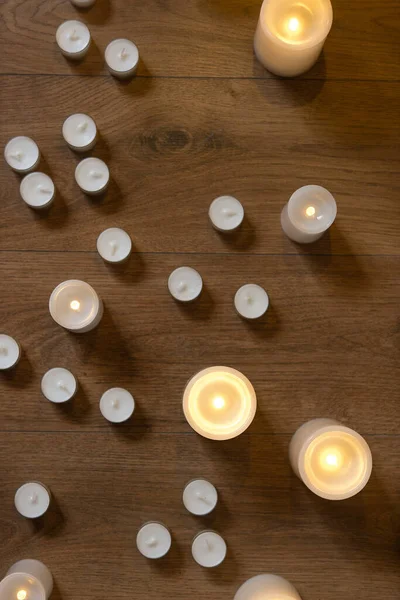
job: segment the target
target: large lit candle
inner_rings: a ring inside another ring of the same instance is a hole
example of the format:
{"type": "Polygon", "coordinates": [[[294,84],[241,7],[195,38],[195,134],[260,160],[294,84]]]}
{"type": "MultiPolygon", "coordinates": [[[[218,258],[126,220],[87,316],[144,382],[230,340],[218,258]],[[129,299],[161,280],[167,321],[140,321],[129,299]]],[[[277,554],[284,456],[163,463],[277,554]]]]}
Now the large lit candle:
{"type": "Polygon", "coordinates": [[[311,68],[317,60],[320,54],[327,36],[332,26],[333,14],[330,0],[264,0],[261,10],[254,41],[254,47],[257,58],[268,70],[277,75],[285,77],[293,77],[305,72],[311,68]]]}
{"type": "Polygon", "coordinates": [[[5,578],[0,583],[0,600],[47,600],[51,595],[53,588],[53,578],[48,568],[42,562],[32,559],[25,559],[17,562],[9,569],[5,578]]]}
{"type": "Polygon", "coordinates": [[[331,419],[320,418],[312,420],[302,425],[296,432],[291,440],[289,452],[290,460],[293,470],[308,488],[320,497],[331,500],[342,500],[353,496],[362,490],[369,480],[372,469],[372,457],[370,449],[366,441],[355,431],[331,419]]]}
{"type": "Polygon", "coordinates": [[[292,584],[285,579],[279,576],[271,574],[260,574],[248,580],[239,588],[234,597],[234,600],[301,600],[301,598],[297,591],[292,584]]]}
{"type": "Polygon", "coordinates": [[[284,207],[281,214],[281,225],[284,232],[289,238],[298,243],[312,243],[319,239],[329,228],[333,223],[336,217],[337,211],[337,207],[335,199],[329,191],[322,187],[317,185],[308,185],[300,188],[292,194],[288,202],[284,207]]]}
{"type": "Polygon", "coordinates": [[[103,314],[103,305],[101,300],[93,288],[85,282],[78,280],[69,280],[61,283],[54,289],[50,297],[49,304],[50,313],[53,319],[61,326],[73,332],[79,333],[83,333],[91,330],[99,324],[103,314]]]}
{"type": "Polygon", "coordinates": [[[220,366],[215,366],[203,370],[196,374],[189,382],[186,387],[183,398],[183,409],[186,419],[191,427],[199,434],[207,438],[217,440],[225,440],[233,438],[244,432],[252,422],[256,412],[257,403],[255,391],[249,380],[240,372],[232,368],[220,366]]]}

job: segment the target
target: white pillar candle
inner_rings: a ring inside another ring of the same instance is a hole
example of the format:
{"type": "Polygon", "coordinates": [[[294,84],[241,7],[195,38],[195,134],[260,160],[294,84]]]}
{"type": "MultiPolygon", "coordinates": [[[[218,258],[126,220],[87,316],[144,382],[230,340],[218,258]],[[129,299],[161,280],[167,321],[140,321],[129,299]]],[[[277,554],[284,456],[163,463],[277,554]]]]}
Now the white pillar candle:
{"type": "Polygon", "coordinates": [[[321,186],[313,185],[307,185],[297,190],[290,198],[288,202],[284,207],[281,214],[281,221],[282,229],[289,238],[298,243],[312,243],[319,239],[329,228],[333,223],[336,217],[337,211],[337,206],[334,198],[330,192],[321,186]]]}
{"type": "Polygon", "coordinates": [[[78,280],[68,280],[59,284],[53,291],[50,297],[49,304],[50,313],[53,319],[61,326],[70,331],[78,333],[83,333],[91,330],[99,324],[103,314],[103,305],[101,300],[93,288],[85,282],[78,280]]]}
{"type": "Polygon", "coordinates": [[[21,354],[21,350],[19,345],[15,339],[10,336],[6,334],[0,334],[0,370],[7,370],[15,366],[18,362],[20,358],[21,354]]]}
{"type": "Polygon", "coordinates": [[[149,522],[142,526],[137,535],[136,543],[138,549],[142,555],[149,559],[158,559],[166,555],[170,549],[172,540],[171,539],[171,535],[168,529],[162,524],[158,522],[149,522]]]}
{"type": "Polygon", "coordinates": [[[41,390],[44,396],[50,401],[54,403],[63,403],[73,398],[77,390],[77,383],[75,377],[69,370],[59,367],[51,369],[44,374],[41,383],[41,390]]]}
{"type": "Polygon", "coordinates": [[[176,269],[170,274],[168,281],[168,287],[169,291],[175,300],[182,302],[191,302],[198,298],[202,290],[203,284],[201,276],[195,269],[184,266],[176,269]]]}
{"type": "Polygon", "coordinates": [[[137,46],[129,40],[125,39],[116,39],[109,43],[105,51],[105,59],[109,70],[112,75],[118,78],[123,79],[131,77],[135,74],[139,61],[139,52],[137,46]]]}
{"type": "Polygon", "coordinates": [[[50,503],[50,492],[44,485],[38,482],[28,482],[21,486],[16,492],[14,501],[17,511],[24,517],[32,519],[40,517],[45,514],[49,507],[50,503]]]}
{"type": "Polygon", "coordinates": [[[291,583],[279,576],[271,574],[260,574],[248,580],[239,588],[234,597],[234,600],[301,600],[301,598],[297,591],[291,583]]]}
{"type": "Polygon", "coordinates": [[[83,192],[90,195],[102,194],[107,188],[110,176],[108,167],[105,162],[100,159],[92,157],[90,157],[81,161],[77,166],[75,172],[75,178],[77,183],[83,192]]]}
{"type": "Polygon", "coordinates": [[[24,136],[18,136],[11,139],[7,144],[4,151],[5,160],[12,169],[17,172],[24,173],[34,170],[39,163],[40,157],[40,152],[38,146],[31,138],[24,136]]]}
{"type": "Polygon", "coordinates": [[[87,26],[82,22],[75,20],[70,20],[62,23],[58,28],[56,32],[56,41],[63,55],[72,60],[80,60],[85,56],[89,48],[91,39],[90,32],[87,26]]]}
{"type": "Polygon", "coordinates": [[[255,53],[259,61],[270,71],[278,76],[289,77],[297,76],[309,70],[317,60],[320,54],[327,36],[332,26],[333,14],[330,0],[305,0],[301,3],[297,0],[264,0],[262,6],[254,40],[255,53]]]}
{"type": "Polygon", "coordinates": [[[195,561],[201,566],[207,568],[211,568],[216,567],[222,563],[226,557],[227,547],[223,538],[217,533],[213,531],[203,531],[195,537],[192,543],[192,555],[195,561]]]}
{"type": "Polygon", "coordinates": [[[49,207],[53,203],[55,195],[55,187],[51,178],[43,172],[34,172],[25,176],[20,183],[20,193],[21,197],[26,204],[33,209],[44,209],[49,207]]]}
{"type": "Polygon", "coordinates": [[[97,129],[95,121],[90,116],[80,113],[69,115],[69,117],[64,121],[62,128],[62,134],[64,139],[71,149],[77,152],[85,152],[91,149],[95,145],[97,136],[97,129]]]}
{"type": "Polygon", "coordinates": [[[53,590],[53,578],[49,569],[42,562],[32,559],[25,559],[17,562],[9,569],[6,576],[0,583],[0,600],[48,600],[53,590]]]}
{"type": "Polygon", "coordinates": [[[244,432],[252,422],[256,412],[257,403],[255,391],[249,380],[240,372],[232,368],[220,366],[215,366],[203,370],[196,374],[188,383],[184,392],[183,401],[183,409],[185,417],[191,427],[199,434],[207,438],[217,440],[225,440],[233,438],[244,432]]]}
{"type": "Polygon", "coordinates": [[[113,423],[120,423],[129,419],[132,415],[134,411],[135,403],[133,396],[125,389],[116,387],[108,390],[103,394],[100,400],[100,410],[105,419],[113,423]]]}
{"type": "Polygon", "coordinates": [[[366,441],[355,431],[331,419],[314,419],[302,425],[296,432],[291,440],[289,452],[290,460],[293,469],[296,474],[310,490],[320,497],[331,500],[342,500],[352,497],[363,489],[369,480],[372,469],[372,457],[370,449],[366,441]]]}
{"type": "Polygon", "coordinates": [[[96,1],[97,0],[71,0],[71,3],[77,7],[80,8],[88,8],[92,6],[96,1]]]}
{"type": "Polygon", "coordinates": [[[214,228],[222,232],[231,232],[236,230],[242,223],[244,216],[244,210],[242,205],[239,200],[232,196],[220,196],[212,202],[209,208],[209,217],[214,228]]]}
{"type": "Polygon", "coordinates": [[[235,293],[234,304],[237,311],[243,318],[251,320],[261,318],[266,312],[269,305],[269,298],[267,292],[260,286],[256,284],[245,284],[235,293]]]}
{"type": "Polygon", "coordinates": [[[185,488],[183,494],[183,502],[186,509],[191,513],[197,516],[207,515],[215,509],[218,501],[218,494],[216,488],[209,482],[203,479],[197,479],[188,483],[185,488]]]}
{"type": "Polygon", "coordinates": [[[132,244],[130,236],[123,230],[119,228],[110,228],[103,231],[99,236],[97,240],[97,249],[100,255],[106,262],[113,263],[119,263],[125,261],[130,255],[132,248],[132,244]]]}

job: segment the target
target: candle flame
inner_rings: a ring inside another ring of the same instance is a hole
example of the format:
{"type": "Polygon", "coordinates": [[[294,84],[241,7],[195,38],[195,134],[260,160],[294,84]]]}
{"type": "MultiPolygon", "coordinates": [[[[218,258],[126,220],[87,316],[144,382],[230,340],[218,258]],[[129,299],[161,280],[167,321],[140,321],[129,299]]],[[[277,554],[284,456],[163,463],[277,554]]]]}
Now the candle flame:
{"type": "Polygon", "coordinates": [[[23,589],[22,589],[17,592],[17,600],[26,600],[27,596],[27,591],[23,589]]]}
{"type": "Polygon", "coordinates": [[[288,24],[288,28],[291,32],[295,32],[299,30],[300,26],[299,18],[293,17],[289,19],[288,24]]]}
{"type": "Polygon", "coordinates": [[[311,206],[309,206],[308,208],[307,206],[306,212],[305,210],[307,216],[310,217],[314,216],[316,212],[315,207],[311,206]]]}
{"type": "Polygon", "coordinates": [[[217,396],[213,399],[212,403],[214,407],[214,408],[218,410],[223,408],[225,405],[225,399],[221,396],[217,396]]]}
{"type": "Polygon", "coordinates": [[[78,311],[80,307],[80,302],[76,300],[72,300],[70,304],[70,308],[75,311],[78,311]]]}

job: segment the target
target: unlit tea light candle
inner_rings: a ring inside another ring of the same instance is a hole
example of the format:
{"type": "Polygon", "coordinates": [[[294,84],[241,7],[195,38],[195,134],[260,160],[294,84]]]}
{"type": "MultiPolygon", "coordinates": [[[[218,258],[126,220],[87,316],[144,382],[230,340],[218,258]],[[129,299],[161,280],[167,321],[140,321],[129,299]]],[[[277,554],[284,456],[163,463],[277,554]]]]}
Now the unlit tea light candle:
{"type": "Polygon", "coordinates": [[[135,406],[135,402],[133,396],[126,389],[120,388],[111,388],[103,394],[100,400],[100,410],[105,419],[113,423],[121,423],[129,419],[133,414],[135,406]]]}
{"type": "Polygon", "coordinates": [[[183,502],[186,509],[191,513],[197,516],[202,516],[208,514],[215,509],[218,501],[218,494],[216,488],[209,482],[203,479],[197,479],[188,483],[185,488],[183,494],[183,502]]]}
{"type": "Polygon", "coordinates": [[[282,577],[272,574],[260,574],[248,580],[239,588],[234,597],[234,600],[301,600],[301,598],[297,591],[291,583],[282,577]]]}
{"type": "Polygon", "coordinates": [[[139,61],[139,52],[137,46],[129,40],[125,39],[116,39],[109,43],[105,51],[105,59],[109,70],[112,75],[118,78],[128,78],[133,76],[136,72],[139,61]]]}
{"type": "Polygon", "coordinates": [[[260,286],[256,284],[245,284],[235,293],[234,304],[237,311],[243,318],[251,320],[261,318],[266,312],[269,305],[269,298],[267,292],[260,286]]]}
{"type": "Polygon", "coordinates": [[[109,228],[100,234],[97,240],[97,249],[100,255],[106,262],[113,263],[119,263],[124,261],[129,257],[132,247],[131,237],[123,230],[119,228],[109,228]]]}
{"type": "Polygon", "coordinates": [[[217,533],[213,531],[203,531],[194,538],[192,545],[192,555],[195,561],[201,566],[207,568],[212,568],[216,567],[222,563],[226,557],[227,547],[223,538],[217,533]]]}
{"type": "Polygon", "coordinates": [[[70,20],[62,23],[58,28],[56,32],[56,41],[63,55],[72,60],[80,60],[85,56],[89,48],[91,39],[90,32],[87,26],[80,21],[74,20],[70,20]]]}
{"type": "Polygon", "coordinates": [[[78,333],[83,333],[91,330],[99,324],[103,314],[103,305],[101,300],[93,288],[85,282],[78,280],[68,280],[59,284],[53,291],[50,297],[49,304],[50,313],[53,319],[61,326],[70,331],[78,333]]]}
{"type": "Polygon", "coordinates": [[[49,569],[42,562],[32,559],[25,559],[17,562],[9,569],[5,578],[0,583],[0,600],[48,600],[53,590],[53,578],[49,569]]]}
{"type": "Polygon", "coordinates": [[[75,377],[69,370],[59,367],[55,367],[46,372],[41,381],[41,389],[44,396],[50,401],[54,403],[63,403],[73,398],[77,390],[77,383],[75,377]]]}
{"type": "Polygon", "coordinates": [[[288,202],[284,207],[281,214],[281,221],[282,229],[289,238],[298,243],[311,243],[316,241],[328,230],[335,220],[337,212],[337,207],[335,199],[330,192],[321,186],[313,185],[307,185],[297,190],[290,198],[288,202]]]}
{"type": "Polygon", "coordinates": [[[239,200],[232,196],[220,196],[211,203],[209,210],[209,217],[215,229],[221,232],[226,232],[226,233],[234,231],[241,225],[244,217],[244,210],[242,205],[239,200]]]}
{"type": "Polygon", "coordinates": [[[172,541],[170,532],[164,525],[158,522],[149,522],[142,526],[137,535],[136,543],[138,549],[142,555],[149,559],[159,559],[166,555],[170,549],[172,541]]]}
{"type": "Polygon", "coordinates": [[[23,516],[30,519],[37,518],[45,514],[49,507],[50,503],[50,492],[44,485],[38,482],[29,482],[21,486],[17,491],[15,495],[15,506],[18,512],[23,516]]]}
{"type": "Polygon", "coordinates": [[[11,139],[6,145],[4,153],[5,159],[9,166],[15,171],[21,173],[25,173],[31,171],[36,168],[39,163],[40,157],[40,152],[38,146],[31,138],[24,136],[18,136],[11,139]]]}
{"type": "Polygon", "coordinates": [[[95,122],[89,115],[78,113],[69,116],[64,122],[62,128],[62,134],[67,144],[76,152],[85,152],[91,149],[96,144],[97,130],[95,122]]]}
{"type": "Polygon", "coordinates": [[[191,302],[199,297],[201,293],[203,285],[201,276],[194,268],[184,266],[176,269],[170,274],[168,281],[168,288],[174,299],[183,302],[191,302]]]}
{"type": "Polygon", "coordinates": [[[77,166],[75,172],[75,178],[77,183],[84,193],[91,195],[102,194],[107,188],[110,176],[109,170],[105,162],[100,159],[92,157],[90,157],[81,161],[77,166]]]}
{"type": "Polygon", "coordinates": [[[5,334],[0,334],[0,370],[7,370],[14,367],[18,362],[20,358],[21,354],[21,350],[19,345],[17,341],[9,335],[5,334]]]}
{"type": "Polygon", "coordinates": [[[30,208],[37,209],[44,209],[49,207],[53,202],[55,195],[55,187],[52,179],[44,173],[40,172],[34,172],[25,176],[22,180],[20,186],[20,193],[21,197],[30,208]]]}

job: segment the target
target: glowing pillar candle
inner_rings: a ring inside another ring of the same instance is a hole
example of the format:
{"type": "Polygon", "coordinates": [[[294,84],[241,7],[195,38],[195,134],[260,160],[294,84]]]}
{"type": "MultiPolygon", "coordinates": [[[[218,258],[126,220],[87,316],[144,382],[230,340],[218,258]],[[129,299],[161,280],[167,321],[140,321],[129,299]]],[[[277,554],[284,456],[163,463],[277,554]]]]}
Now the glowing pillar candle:
{"type": "Polygon", "coordinates": [[[297,591],[291,583],[279,576],[271,574],[260,574],[248,580],[239,588],[234,597],[234,600],[301,600],[301,598],[297,591]]]}
{"type": "Polygon", "coordinates": [[[290,460],[293,469],[296,474],[310,490],[320,497],[331,500],[342,500],[352,497],[363,489],[369,480],[372,469],[372,457],[370,449],[366,441],[355,431],[331,419],[320,418],[312,420],[302,425],[296,432],[291,440],[289,452],[290,460]]]}
{"type": "Polygon", "coordinates": [[[6,576],[0,583],[0,600],[47,600],[51,595],[53,588],[53,578],[48,568],[42,562],[32,559],[25,559],[17,562],[9,569],[6,576]]]}
{"type": "Polygon", "coordinates": [[[320,54],[327,36],[332,26],[333,14],[330,0],[264,0],[262,6],[254,40],[254,47],[257,58],[268,70],[277,75],[285,77],[293,77],[305,72],[311,68],[317,60],[320,54]]]}
{"type": "Polygon", "coordinates": [[[283,209],[281,215],[281,225],[284,232],[289,238],[298,243],[312,243],[319,239],[329,228],[333,223],[336,217],[337,211],[336,201],[330,192],[321,186],[313,185],[307,185],[295,191],[283,209]]]}
{"type": "Polygon", "coordinates": [[[103,305],[101,300],[93,288],[85,282],[78,280],[69,280],[59,284],[53,291],[50,297],[49,304],[50,313],[53,319],[61,326],[70,331],[77,333],[83,333],[91,330],[99,324],[103,314],[103,305]]]}
{"type": "Polygon", "coordinates": [[[240,372],[232,368],[220,366],[215,366],[203,370],[196,374],[188,383],[184,392],[183,401],[183,409],[185,417],[189,424],[196,432],[204,437],[215,440],[226,440],[236,437],[245,431],[252,422],[256,412],[257,403],[255,391],[249,380],[240,372]]]}

